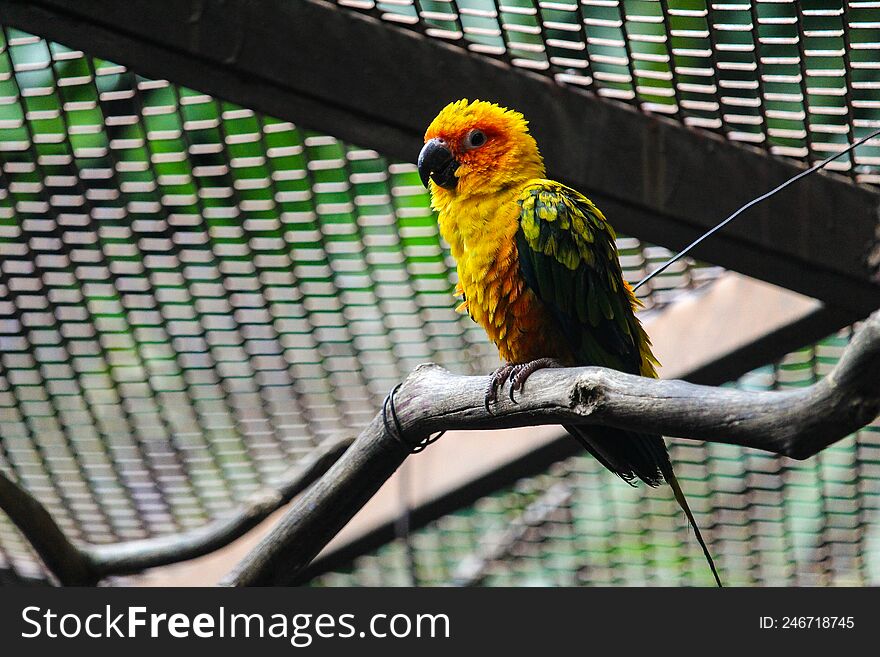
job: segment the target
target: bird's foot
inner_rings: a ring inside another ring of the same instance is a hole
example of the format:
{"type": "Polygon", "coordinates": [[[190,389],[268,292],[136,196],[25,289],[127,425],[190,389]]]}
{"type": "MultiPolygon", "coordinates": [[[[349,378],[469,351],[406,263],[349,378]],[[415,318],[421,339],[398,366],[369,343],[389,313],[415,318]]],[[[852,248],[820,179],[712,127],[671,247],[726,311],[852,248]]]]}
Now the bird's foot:
{"type": "Polygon", "coordinates": [[[553,358],[541,358],[514,366],[514,370],[510,376],[510,390],[509,397],[511,401],[515,402],[514,396],[515,392],[522,390],[527,379],[535,372],[541,369],[556,368],[564,367],[563,363],[553,358]]]}
{"type": "Polygon", "coordinates": [[[489,410],[489,406],[497,400],[498,391],[502,389],[505,383],[509,380],[510,384],[509,399],[515,403],[515,393],[522,390],[527,379],[535,372],[540,369],[564,367],[563,363],[553,358],[540,358],[526,363],[514,364],[506,364],[491,374],[485,398],[486,409],[489,410]]]}
{"type": "Polygon", "coordinates": [[[510,364],[507,364],[497,369],[490,375],[484,401],[485,407],[488,413],[491,404],[497,401],[497,395],[507,381],[510,377],[514,370],[515,366],[510,364]]]}

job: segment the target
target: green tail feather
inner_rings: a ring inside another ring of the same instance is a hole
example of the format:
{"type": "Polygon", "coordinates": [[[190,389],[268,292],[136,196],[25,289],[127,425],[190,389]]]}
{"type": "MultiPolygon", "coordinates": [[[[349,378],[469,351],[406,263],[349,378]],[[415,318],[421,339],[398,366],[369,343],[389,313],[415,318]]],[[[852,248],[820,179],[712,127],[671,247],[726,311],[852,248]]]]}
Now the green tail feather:
{"type": "Polygon", "coordinates": [[[661,436],[637,433],[609,427],[598,428],[575,425],[564,425],[565,429],[591,454],[605,467],[632,485],[638,479],[653,487],[659,485],[665,479],[672,489],[675,498],[693,529],[717,584],[720,588],[722,584],[714,562],[673,470],[666,446],[661,436]]]}
{"type": "Polygon", "coordinates": [[[700,530],[690,509],[687,501],[675,475],[670,466],[664,473],[664,477],[672,489],[676,500],[681,508],[684,512],[690,524],[701,547],[718,587],[723,587],[713,559],[703,538],[700,530]]]}

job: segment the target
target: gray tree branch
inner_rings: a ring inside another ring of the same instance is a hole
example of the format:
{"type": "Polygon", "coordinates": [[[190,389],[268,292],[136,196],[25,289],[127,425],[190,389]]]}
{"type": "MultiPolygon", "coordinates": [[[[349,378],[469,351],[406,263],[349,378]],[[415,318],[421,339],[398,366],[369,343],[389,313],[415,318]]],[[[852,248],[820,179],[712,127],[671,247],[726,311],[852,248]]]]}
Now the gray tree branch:
{"type": "Polygon", "coordinates": [[[401,435],[396,435],[395,425],[379,413],[335,465],[293,505],[274,528],[222,583],[229,585],[281,585],[293,582],[296,576],[369,499],[409,454],[405,444],[414,445],[436,431],[459,429],[495,429],[544,424],[596,424],[712,442],[728,443],[765,450],[796,459],[806,459],[872,421],[880,412],[880,311],[873,313],[855,336],[834,369],[824,378],[809,387],[785,392],[758,392],[690,384],[682,381],[650,379],[596,367],[542,370],[535,373],[515,403],[502,394],[489,411],[483,406],[487,380],[481,376],[457,376],[435,365],[422,365],[409,375],[394,397],[401,435]]]}
{"type": "Polygon", "coordinates": [[[293,583],[296,576],[369,499],[423,439],[437,431],[453,429],[494,429],[543,424],[598,424],[700,440],[734,444],[765,450],[798,459],[807,458],[869,423],[880,413],[880,311],[873,313],[853,339],[835,368],[823,379],[809,387],[785,392],[754,392],[643,378],[594,367],[537,371],[515,402],[503,395],[489,411],[484,406],[486,377],[457,376],[435,365],[423,365],[412,372],[394,396],[397,423],[381,411],[347,450],[348,440],[324,446],[293,468],[283,485],[243,506],[232,516],[178,536],[105,546],[73,544],[37,500],[0,473],[0,503],[63,584],[88,584],[112,574],[122,574],[191,558],[207,553],[238,538],[301,491],[306,490],[254,550],[234,570],[222,583],[237,586],[293,583]]]}
{"type": "Polygon", "coordinates": [[[286,504],[322,475],[352,443],[350,436],[328,440],[295,464],[274,487],[259,491],[231,513],[196,529],[179,534],[106,545],[76,544],[67,537],[44,506],[28,492],[0,472],[0,506],[36,550],[47,567],[63,586],[92,585],[109,576],[136,573],[149,568],[180,562],[207,554],[227,545],[248,532],[272,513],[286,504]]]}

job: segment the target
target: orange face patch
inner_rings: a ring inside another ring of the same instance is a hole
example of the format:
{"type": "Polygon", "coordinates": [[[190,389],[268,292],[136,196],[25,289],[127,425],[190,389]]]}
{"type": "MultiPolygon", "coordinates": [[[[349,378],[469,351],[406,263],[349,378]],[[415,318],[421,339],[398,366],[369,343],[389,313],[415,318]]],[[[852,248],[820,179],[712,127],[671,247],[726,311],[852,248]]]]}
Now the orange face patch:
{"type": "Polygon", "coordinates": [[[486,102],[478,101],[468,104],[467,99],[447,105],[429,127],[425,136],[425,141],[435,138],[443,139],[459,162],[486,160],[498,155],[515,133],[527,133],[526,122],[520,114],[486,102]],[[468,138],[476,131],[480,131],[485,137],[485,142],[477,146],[472,145],[468,138]]]}
{"type": "Polygon", "coordinates": [[[528,123],[521,114],[492,103],[478,100],[471,102],[465,99],[446,105],[426,130],[425,141],[442,138],[458,163],[459,193],[479,192],[486,193],[505,185],[514,179],[543,175],[543,164],[535,142],[528,130],[528,123]],[[482,134],[477,145],[472,138],[476,131],[482,134]]]}

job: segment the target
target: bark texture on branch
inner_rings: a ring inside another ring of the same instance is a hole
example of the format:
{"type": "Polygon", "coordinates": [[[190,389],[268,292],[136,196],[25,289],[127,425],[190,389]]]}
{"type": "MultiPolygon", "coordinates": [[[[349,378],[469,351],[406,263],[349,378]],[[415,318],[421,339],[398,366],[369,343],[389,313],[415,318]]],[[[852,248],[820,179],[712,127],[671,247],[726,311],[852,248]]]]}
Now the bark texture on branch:
{"type": "Polygon", "coordinates": [[[401,436],[394,435],[393,426],[380,412],[335,465],[288,510],[287,514],[223,582],[235,586],[289,584],[376,491],[408,455],[403,443],[414,445],[435,432],[456,429],[495,429],[544,424],[597,424],[698,440],[733,444],[765,450],[796,459],[806,459],[872,421],[880,412],[880,311],[876,311],[853,338],[836,367],[822,380],[806,388],[782,392],[757,392],[645,378],[596,367],[541,370],[529,378],[525,391],[512,402],[504,393],[488,411],[484,404],[486,377],[455,375],[436,365],[422,365],[412,372],[394,396],[401,436]]]}

